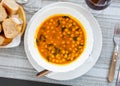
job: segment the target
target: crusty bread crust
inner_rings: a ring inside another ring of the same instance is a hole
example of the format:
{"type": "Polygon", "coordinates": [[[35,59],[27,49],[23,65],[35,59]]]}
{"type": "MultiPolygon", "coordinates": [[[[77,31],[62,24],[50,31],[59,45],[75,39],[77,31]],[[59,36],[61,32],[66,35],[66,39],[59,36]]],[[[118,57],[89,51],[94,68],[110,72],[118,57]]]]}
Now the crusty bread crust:
{"type": "Polygon", "coordinates": [[[4,37],[0,35],[0,44],[1,46],[4,42],[5,38],[4,37]]]}
{"type": "Polygon", "coordinates": [[[11,18],[7,18],[9,19],[5,19],[2,24],[3,30],[6,38],[14,38],[20,33],[19,28],[21,27],[22,29],[22,26],[20,26],[11,18]]]}
{"type": "Polygon", "coordinates": [[[9,15],[11,15],[16,14],[19,8],[19,5],[17,3],[16,4],[14,0],[2,0],[1,5],[2,3],[2,5],[7,11],[9,15]]]}
{"type": "Polygon", "coordinates": [[[7,18],[7,14],[5,9],[0,3],[0,22],[1,22],[5,19],[7,18]]]}
{"type": "Polygon", "coordinates": [[[8,38],[7,39],[4,35],[0,35],[0,46],[4,46],[8,44],[13,40],[8,38]]]}
{"type": "Polygon", "coordinates": [[[0,34],[2,31],[2,25],[0,23],[0,34]]]}
{"type": "Polygon", "coordinates": [[[0,46],[4,46],[8,44],[16,37],[17,37],[18,34],[22,36],[22,35],[24,32],[26,25],[26,17],[25,12],[22,6],[18,5],[14,0],[1,0],[0,5],[2,9],[2,11],[0,8],[0,16],[1,14],[3,19],[1,19],[0,24],[0,46]],[[4,10],[6,14],[4,14],[3,10],[4,8],[4,10]],[[6,16],[5,18],[3,17],[6,16]]]}

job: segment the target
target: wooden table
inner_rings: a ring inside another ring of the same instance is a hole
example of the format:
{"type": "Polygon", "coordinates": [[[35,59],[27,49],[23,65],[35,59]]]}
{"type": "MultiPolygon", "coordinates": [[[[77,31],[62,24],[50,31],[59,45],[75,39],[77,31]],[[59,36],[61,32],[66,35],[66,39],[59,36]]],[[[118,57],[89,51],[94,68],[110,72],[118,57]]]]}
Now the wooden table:
{"type": "MultiPolygon", "coordinates": [[[[46,82],[63,84],[67,85],[82,86],[115,86],[117,75],[120,63],[120,59],[118,59],[115,75],[114,81],[112,83],[108,83],[107,80],[107,78],[109,66],[111,59],[114,46],[113,39],[114,26],[116,22],[120,22],[120,0],[113,0],[112,4],[106,9],[104,11],[100,12],[94,12],[92,13],[95,17],[99,23],[101,27],[103,36],[103,46],[101,54],[97,62],[91,70],[84,75],[75,79],[66,81],[58,81],[50,79],[46,77],[40,78],[36,78],[35,74],[36,76],[37,71],[32,67],[27,58],[24,49],[24,38],[22,38],[22,41],[19,47],[8,49],[0,49],[0,77],[12,78],[16,79],[29,80],[41,82],[46,82]]],[[[56,2],[59,0],[42,0],[42,1],[41,5],[38,7],[44,7],[44,6],[54,2],[56,2]]],[[[79,4],[79,5],[84,4],[84,0],[66,0],[67,1],[79,4]]],[[[32,13],[26,12],[27,18],[27,24],[28,22],[34,13],[32,13]]],[[[31,1],[35,1],[38,5],[39,4],[41,3],[37,3],[41,0],[33,0],[31,1]]],[[[31,6],[33,5],[38,6],[34,4],[33,2],[31,6]]],[[[64,0],[62,0],[62,1],[66,1],[64,0]]],[[[119,56],[120,58],[120,55],[119,56]]]]}

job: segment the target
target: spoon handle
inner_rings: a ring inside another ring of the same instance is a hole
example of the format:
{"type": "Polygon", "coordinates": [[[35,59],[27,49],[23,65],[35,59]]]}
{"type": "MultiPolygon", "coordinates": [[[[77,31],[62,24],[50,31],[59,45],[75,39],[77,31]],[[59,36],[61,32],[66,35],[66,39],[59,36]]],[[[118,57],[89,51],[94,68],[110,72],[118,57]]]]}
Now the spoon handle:
{"type": "Polygon", "coordinates": [[[38,75],[35,76],[39,77],[39,78],[44,76],[48,74],[50,71],[45,69],[45,70],[42,71],[36,74],[38,75]]]}

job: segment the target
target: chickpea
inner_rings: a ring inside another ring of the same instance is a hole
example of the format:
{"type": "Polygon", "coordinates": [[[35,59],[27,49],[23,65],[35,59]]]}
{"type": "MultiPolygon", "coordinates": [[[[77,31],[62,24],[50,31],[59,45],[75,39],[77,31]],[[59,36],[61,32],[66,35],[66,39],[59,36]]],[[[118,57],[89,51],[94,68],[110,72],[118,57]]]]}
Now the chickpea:
{"type": "Polygon", "coordinates": [[[63,47],[66,47],[66,45],[63,45],[63,47]]]}
{"type": "Polygon", "coordinates": [[[47,29],[51,28],[49,27],[51,26],[47,25],[47,29]]]}
{"type": "Polygon", "coordinates": [[[57,23],[54,21],[53,24],[54,25],[57,23]]]}
{"type": "Polygon", "coordinates": [[[62,61],[62,63],[66,61],[65,60],[64,58],[60,61],[62,61]]]}
{"type": "Polygon", "coordinates": [[[53,64],[55,61],[55,59],[52,59],[53,64]]]}
{"type": "Polygon", "coordinates": [[[56,56],[56,57],[59,61],[61,58],[60,56],[56,56]]]}
{"type": "Polygon", "coordinates": [[[84,50],[81,48],[80,52],[82,52],[84,50]]]}
{"type": "Polygon", "coordinates": [[[44,52],[44,49],[41,49],[41,52],[44,52]]]}
{"type": "Polygon", "coordinates": [[[80,32],[76,31],[75,34],[79,35],[79,33],[80,32]]]}
{"type": "Polygon", "coordinates": [[[72,25],[73,24],[69,24],[68,27],[71,27],[72,25]]]}
{"type": "Polygon", "coordinates": [[[80,27],[76,26],[75,26],[76,29],[80,27]]]}
{"type": "Polygon", "coordinates": [[[65,31],[64,33],[63,31],[63,35],[66,35],[65,31]]]}
{"type": "Polygon", "coordinates": [[[53,22],[53,19],[50,19],[50,22],[53,22]]]}
{"type": "Polygon", "coordinates": [[[73,50],[73,54],[74,53],[77,51],[73,50]]]}
{"type": "Polygon", "coordinates": [[[80,35],[82,35],[82,31],[80,31],[80,35]]]}
{"type": "Polygon", "coordinates": [[[52,25],[51,21],[49,24],[50,25],[52,25]]]}
{"type": "Polygon", "coordinates": [[[76,51],[79,49],[75,48],[75,52],[76,51]]]}
{"type": "Polygon", "coordinates": [[[60,38],[61,37],[64,35],[60,34],[60,38]]]}
{"type": "Polygon", "coordinates": [[[62,41],[62,44],[65,44],[65,41],[62,41]]]}
{"type": "Polygon", "coordinates": [[[65,24],[67,22],[63,21],[62,20],[62,24],[65,24]]]}
{"type": "Polygon", "coordinates": [[[65,50],[62,50],[62,53],[65,54],[65,50]]]}
{"type": "Polygon", "coordinates": [[[73,49],[75,46],[73,43],[72,45],[73,49]]]}
{"type": "Polygon", "coordinates": [[[59,40],[60,38],[58,35],[57,39],[59,40]]]}
{"type": "Polygon", "coordinates": [[[60,61],[56,60],[54,61],[57,63],[60,61]]]}
{"type": "Polygon", "coordinates": [[[52,33],[55,33],[55,30],[53,30],[52,33]]]}
{"type": "Polygon", "coordinates": [[[67,44],[70,44],[69,40],[68,42],[67,40],[67,44]]]}
{"type": "Polygon", "coordinates": [[[48,38],[48,35],[44,36],[47,38],[48,38]]]}
{"type": "Polygon", "coordinates": [[[67,31],[67,34],[70,34],[70,31],[67,31]]]}
{"type": "Polygon", "coordinates": [[[70,20],[68,21],[71,23],[74,21],[70,20]]]}
{"type": "Polygon", "coordinates": [[[47,30],[47,34],[48,33],[51,31],[47,30]]]}
{"type": "Polygon", "coordinates": [[[69,48],[70,52],[72,49],[73,48],[69,48]]]}
{"type": "MultiPolygon", "coordinates": [[[[52,55],[51,58],[54,58],[54,55],[52,55]]],[[[53,52],[54,52],[54,51],[53,50],[53,52]]]]}
{"type": "Polygon", "coordinates": [[[67,58],[67,54],[65,54],[64,58],[67,58]]]}
{"type": "Polygon", "coordinates": [[[61,59],[60,61],[59,59],[59,63],[62,63],[61,59]]]}
{"type": "Polygon", "coordinates": [[[53,43],[53,40],[50,42],[53,43]]]}
{"type": "Polygon", "coordinates": [[[67,18],[66,21],[69,21],[69,18],[67,18]]]}
{"type": "Polygon", "coordinates": [[[75,41],[72,41],[73,44],[75,44],[75,41]]]}
{"type": "Polygon", "coordinates": [[[73,59],[74,58],[70,58],[71,62],[73,59]]]}
{"type": "Polygon", "coordinates": [[[47,48],[47,45],[45,45],[45,48],[47,48]]]}
{"type": "Polygon", "coordinates": [[[77,58],[79,54],[77,53],[75,55],[77,58]]]}
{"type": "Polygon", "coordinates": [[[68,29],[65,29],[65,32],[68,32],[68,29]]]}
{"type": "Polygon", "coordinates": [[[81,39],[79,36],[77,40],[80,41],[81,39]]]}
{"type": "Polygon", "coordinates": [[[75,31],[77,29],[73,28],[72,27],[72,31],[75,31]]]}
{"type": "Polygon", "coordinates": [[[54,53],[53,49],[51,52],[52,53],[54,53]]]}
{"type": "Polygon", "coordinates": [[[68,38],[71,40],[72,42],[72,38],[68,38]]]}
{"type": "Polygon", "coordinates": [[[79,50],[80,49],[83,47],[79,46],[79,50]]]}
{"type": "Polygon", "coordinates": [[[70,52],[66,51],[65,50],[66,54],[67,54],[70,52]]]}
{"type": "Polygon", "coordinates": [[[79,45],[79,41],[77,41],[78,46],[79,45]]]}
{"type": "Polygon", "coordinates": [[[74,34],[71,34],[71,37],[74,37],[74,34]]]}
{"type": "Polygon", "coordinates": [[[83,45],[84,40],[81,40],[81,45],[83,45]]]}
{"type": "Polygon", "coordinates": [[[77,44],[74,45],[77,46],[77,44]]]}
{"type": "Polygon", "coordinates": [[[73,23],[74,27],[76,24],[74,21],[73,23]]]}
{"type": "Polygon", "coordinates": [[[51,25],[51,29],[54,29],[53,25],[52,27],[51,25]]]}

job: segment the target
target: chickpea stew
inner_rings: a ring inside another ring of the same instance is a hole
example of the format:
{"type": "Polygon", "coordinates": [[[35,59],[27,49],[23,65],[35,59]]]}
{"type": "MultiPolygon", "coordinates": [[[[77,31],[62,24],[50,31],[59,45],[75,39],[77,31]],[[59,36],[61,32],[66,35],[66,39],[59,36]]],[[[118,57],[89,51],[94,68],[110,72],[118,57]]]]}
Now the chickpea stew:
{"type": "Polygon", "coordinates": [[[70,63],[76,60],[81,54],[83,52],[86,45],[86,34],[84,28],[80,22],[75,18],[69,15],[65,14],[58,14],[51,16],[44,21],[38,28],[38,31],[36,31],[36,35],[35,40],[36,38],[36,43],[39,52],[45,60],[46,60],[51,63],[61,65],[70,63]]]}

